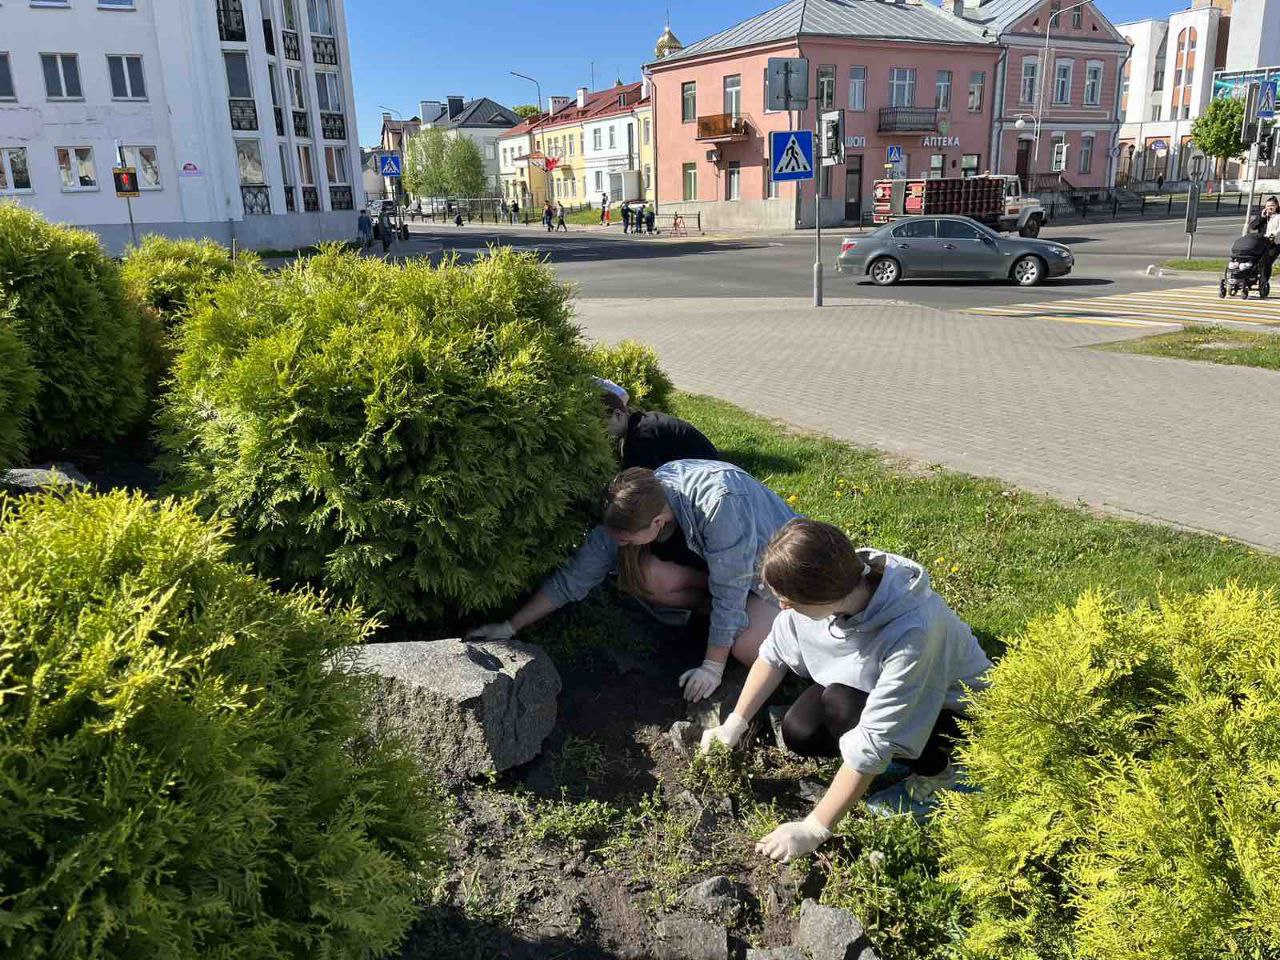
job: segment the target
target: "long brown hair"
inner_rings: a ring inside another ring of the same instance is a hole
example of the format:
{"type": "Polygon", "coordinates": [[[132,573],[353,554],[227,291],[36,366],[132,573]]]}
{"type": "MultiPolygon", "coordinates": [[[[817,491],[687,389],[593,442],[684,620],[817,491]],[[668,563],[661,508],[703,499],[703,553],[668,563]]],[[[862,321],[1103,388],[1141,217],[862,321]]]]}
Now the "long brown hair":
{"type": "Polygon", "coordinates": [[[816,605],[835,603],[852,593],[864,579],[864,563],[843,531],[829,524],[799,517],[790,521],[777,531],[764,551],[761,567],[761,578],[775,594],[791,602],[816,605]]]}
{"type": "MultiPolygon", "coordinates": [[[[665,490],[650,469],[635,467],[619,473],[610,484],[606,498],[603,522],[607,529],[631,533],[645,530],[668,505],[665,490]]],[[[636,595],[645,594],[644,559],[649,553],[649,545],[621,545],[619,549],[619,587],[622,591],[636,595]]]]}

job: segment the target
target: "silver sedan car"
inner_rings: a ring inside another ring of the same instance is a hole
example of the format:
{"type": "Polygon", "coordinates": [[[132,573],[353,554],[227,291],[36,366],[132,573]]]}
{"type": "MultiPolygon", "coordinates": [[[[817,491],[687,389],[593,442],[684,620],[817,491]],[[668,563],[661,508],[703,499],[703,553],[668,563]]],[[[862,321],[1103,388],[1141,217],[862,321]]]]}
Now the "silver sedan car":
{"type": "Polygon", "coordinates": [[[1047,278],[1065,277],[1075,266],[1072,251],[1060,243],[1028,238],[1006,237],[965,216],[914,216],[893,221],[864,236],[844,238],[836,269],[859,280],[868,276],[875,284],[888,286],[902,279],[929,278],[1009,280],[1023,286],[1034,286],[1047,278]]]}

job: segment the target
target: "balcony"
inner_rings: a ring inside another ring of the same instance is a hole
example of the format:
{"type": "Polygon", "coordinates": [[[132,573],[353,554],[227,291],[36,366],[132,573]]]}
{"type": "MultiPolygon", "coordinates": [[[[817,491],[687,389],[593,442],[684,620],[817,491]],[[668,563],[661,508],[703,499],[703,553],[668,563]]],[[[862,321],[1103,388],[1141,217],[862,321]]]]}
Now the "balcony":
{"type": "Polygon", "coordinates": [[[321,208],[318,189],[314,187],[303,187],[302,190],[304,211],[309,212],[319,212],[321,208]]]}
{"type": "Polygon", "coordinates": [[[296,212],[295,187],[287,185],[284,188],[286,208],[287,212],[296,212]]]}
{"type": "Polygon", "coordinates": [[[728,142],[745,140],[749,134],[748,124],[745,118],[731,114],[717,114],[698,117],[696,139],[700,141],[717,142],[728,142]]]}
{"type": "Polygon", "coordinates": [[[293,126],[293,132],[296,137],[310,137],[308,112],[304,111],[292,110],[293,126]]]}
{"type": "Polygon", "coordinates": [[[938,127],[938,115],[937,110],[906,107],[888,107],[879,109],[878,133],[936,132],[938,127]]]}
{"type": "Polygon", "coordinates": [[[264,18],[262,22],[266,52],[273,57],[276,53],[273,23],[271,19],[264,18]]]}
{"type": "Polygon", "coordinates": [[[285,136],[284,111],[280,106],[273,107],[276,132],[277,136],[281,137],[285,136]]]}
{"type": "Polygon", "coordinates": [[[312,36],[312,43],[313,59],[316,64],[332,65],[336,66],[339,62],[336,41],[331,37],[312,36]]]}
{"type": "Polygon", "coordinates": [[[320,117],[322,137],[327,140],[346,141],[347,134],[344,115],[340,113],[321,112],[320,117]]]}
{"type": "Polygon", "coordinates": [[[286,59],[300,62],[302,58],[298,33],[292,31],[284,30],[281,35],[284,54],[286,59]]]}
{"type": "Polygon", "coordinates": [[[245,215],[267,215],[271,214],[270,203],[270,189],[266,186],[247,186],[241,185],[241,192],[245,215]]]}
{"type": "Polygon", "coordinates": [[[247,42],[246,25],[242,5],[242,0],[216,0],[217,17],[220,39],[224,42],[247,42]]]}
{"type": "Polygon", "coordinates": [[[258,125],[255,102],[253,99],[245,99],[233,98],[228,101],[232,128],[236,131],[257,131],[258,125]]]}
{"type": "Polygon", "coordinates": [[[330,186],[331,210],[352,210],[354,206],[353,192],[351,187],[347,186],[330,186]]]}

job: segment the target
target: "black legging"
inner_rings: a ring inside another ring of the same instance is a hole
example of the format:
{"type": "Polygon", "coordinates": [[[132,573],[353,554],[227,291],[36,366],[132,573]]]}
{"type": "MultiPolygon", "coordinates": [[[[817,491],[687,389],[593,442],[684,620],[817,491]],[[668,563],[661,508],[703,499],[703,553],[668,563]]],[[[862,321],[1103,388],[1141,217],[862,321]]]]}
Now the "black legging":
{"type": "MultiPolygon", "coordinates": [[[[869,697],[866,693],[842,684],[821,685],[815,683],[806,690],[787,711],[782,723],[783,740],[791,751],[805,757],[840,757],[838,739],[857,725],[869,697]]],[[[919,759],[894,758],[914,773],[924,776],[934,776],[942,772],[949,763],[957,741],[962,735],[958,722],[960,715],[944,708],[935,723],[919,759]]]]}

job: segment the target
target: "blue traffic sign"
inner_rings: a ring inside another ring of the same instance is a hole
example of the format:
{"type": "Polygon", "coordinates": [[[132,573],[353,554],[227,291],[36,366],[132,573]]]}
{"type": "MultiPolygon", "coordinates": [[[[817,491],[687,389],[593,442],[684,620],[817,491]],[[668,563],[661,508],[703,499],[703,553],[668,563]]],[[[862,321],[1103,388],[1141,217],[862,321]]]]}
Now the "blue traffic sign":
{"type": "Polygon", "coordinates": [[[903,159],[903,148],[899,145],[888,145],[886,153],[886,160],[890,163],[900,163],[903,159]]]}
{"type": "Polygon", "coordinates": [[[1257,116],[1260,119],[1274,120],[1276,116],[1277,80],[1263,80],[1259,85],[1257,116]]]}
{"type": "Polygon", "coordinates": [[[401,159],[399,155],[393,154],[382,154],[379,158],[378,167],[380,175],[387,177],[400,177],[402,172],[401,159]]]}
{"type": "Polygon", "coordinates": [[[812,131],[776,131],[770,133],[770,142],[772,178],[775,182],[802,181],[814,179],[814,135],[812,131]]]}

